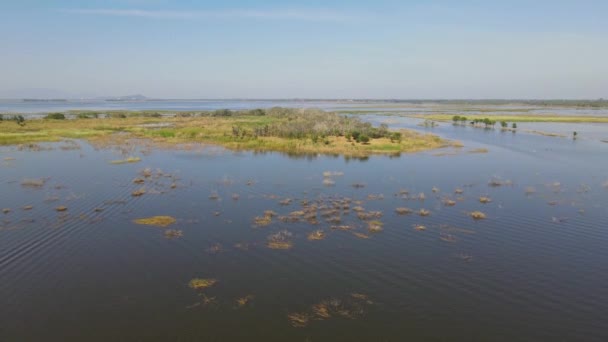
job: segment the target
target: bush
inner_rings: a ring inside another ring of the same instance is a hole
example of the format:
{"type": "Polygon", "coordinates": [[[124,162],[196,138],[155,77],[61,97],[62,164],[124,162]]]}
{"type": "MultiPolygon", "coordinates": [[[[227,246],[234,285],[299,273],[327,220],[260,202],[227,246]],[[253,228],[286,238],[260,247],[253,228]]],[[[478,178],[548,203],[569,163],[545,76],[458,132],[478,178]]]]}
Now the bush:
{"type": "Polygon", "coordinates": [[[66,117],[65,116],[63,113],[51,113],[47,115],[46,114],[45,119],[58,120],[65,120],[66,117]]]}
{"type": "Polygon", "coordinates": [[[370,140],[370,138],[366,135],[360,135],[358,141],[359,142],[365,144],[369,142],[370,140]]]}

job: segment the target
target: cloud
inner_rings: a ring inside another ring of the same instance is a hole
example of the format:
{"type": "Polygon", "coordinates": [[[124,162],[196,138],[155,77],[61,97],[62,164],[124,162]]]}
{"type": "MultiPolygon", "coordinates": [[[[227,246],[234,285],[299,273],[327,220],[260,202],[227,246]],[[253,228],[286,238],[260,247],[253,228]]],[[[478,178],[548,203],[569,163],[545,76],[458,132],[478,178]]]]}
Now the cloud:
{"type": "Polygon", "coordinates": [[[316,21],[323,22],[346,22],[360,19],[359,15],[338,11],[302,9],[259,10],[243,9],[208,11],[154,10],[128,9],[66,9],[61,12],[73,14],[128,17],[135,17],[155,19],[208,19],[212,18],[219,19],[256,19],[279,20],[316,21]]]}

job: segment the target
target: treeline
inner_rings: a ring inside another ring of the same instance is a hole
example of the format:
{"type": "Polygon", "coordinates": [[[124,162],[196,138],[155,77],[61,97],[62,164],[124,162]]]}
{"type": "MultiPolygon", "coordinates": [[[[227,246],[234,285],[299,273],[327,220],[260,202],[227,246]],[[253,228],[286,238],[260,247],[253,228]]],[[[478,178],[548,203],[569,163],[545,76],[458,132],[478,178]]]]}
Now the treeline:
{"type": "MultiPolygon", "coordinates": [[[[503,129],[507,129],[509,125],[506,121],[497,121],[486,118],[481,119],[479,118],[475,118],[469,122],[470,125],[475,126],[479,126],[484,125],[486,128],[493,127],[499,122],[503,129]]],[[[464,116],[459,116],[457,115],[452,118],[454,124],[459,124],[464,125],[468,122],[468,118],[464,116]]],[[[514,121],[511,126],[512,129],[516,129],[517,125],[514,121]]]]}
{"type": "Polygon", "coordinates": [[[16,123],[21,126],[24,126],[25,124],[25,118],[21,115],[12,115],[0,114],[0,123],[6,121],[12,121],[16,123]]]}

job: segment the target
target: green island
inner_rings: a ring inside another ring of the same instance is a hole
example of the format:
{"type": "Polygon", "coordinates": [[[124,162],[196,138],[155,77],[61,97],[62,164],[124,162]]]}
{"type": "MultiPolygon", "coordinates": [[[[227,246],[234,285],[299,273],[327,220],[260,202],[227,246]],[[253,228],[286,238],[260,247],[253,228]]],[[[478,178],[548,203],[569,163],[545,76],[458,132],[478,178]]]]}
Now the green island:
{"type": "Polygon", "coordinates": [[[234,111],[228,110],[186,112],[132,111],[77,112],[52,113],[41,119],[26,120],[20,115],[4,115],[0,121],[0,145],[11,145],[59,141],[65,139],[111,140],[118,135],[150,139],[156,142],[170,145],[196,142],[214,144],[235,150],[276,151],[290,153],[313,153],[364,156],[375,154],[395,154],[424,151],[444,147],[461,147],[458,142],[447,141],[435,135],[419,133],[411,130],[390,131],[386,125],[375,127],[356,118],[314,109],[277,108],[234,111]]]}

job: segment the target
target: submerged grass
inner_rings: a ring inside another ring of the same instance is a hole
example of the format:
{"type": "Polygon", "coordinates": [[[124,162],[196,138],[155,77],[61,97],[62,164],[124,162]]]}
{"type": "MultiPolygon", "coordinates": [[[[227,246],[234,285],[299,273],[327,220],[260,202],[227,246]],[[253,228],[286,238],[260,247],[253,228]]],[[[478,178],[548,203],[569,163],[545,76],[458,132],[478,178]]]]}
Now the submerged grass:
{"type": "Polygon", "coordinates": [[[175,223],[176,219],[170,216],[152,216],[154,217],[144,218],[133,220],[134,223],[141,225],[148,225],[162,227],[167,227],[175,223]]]}

